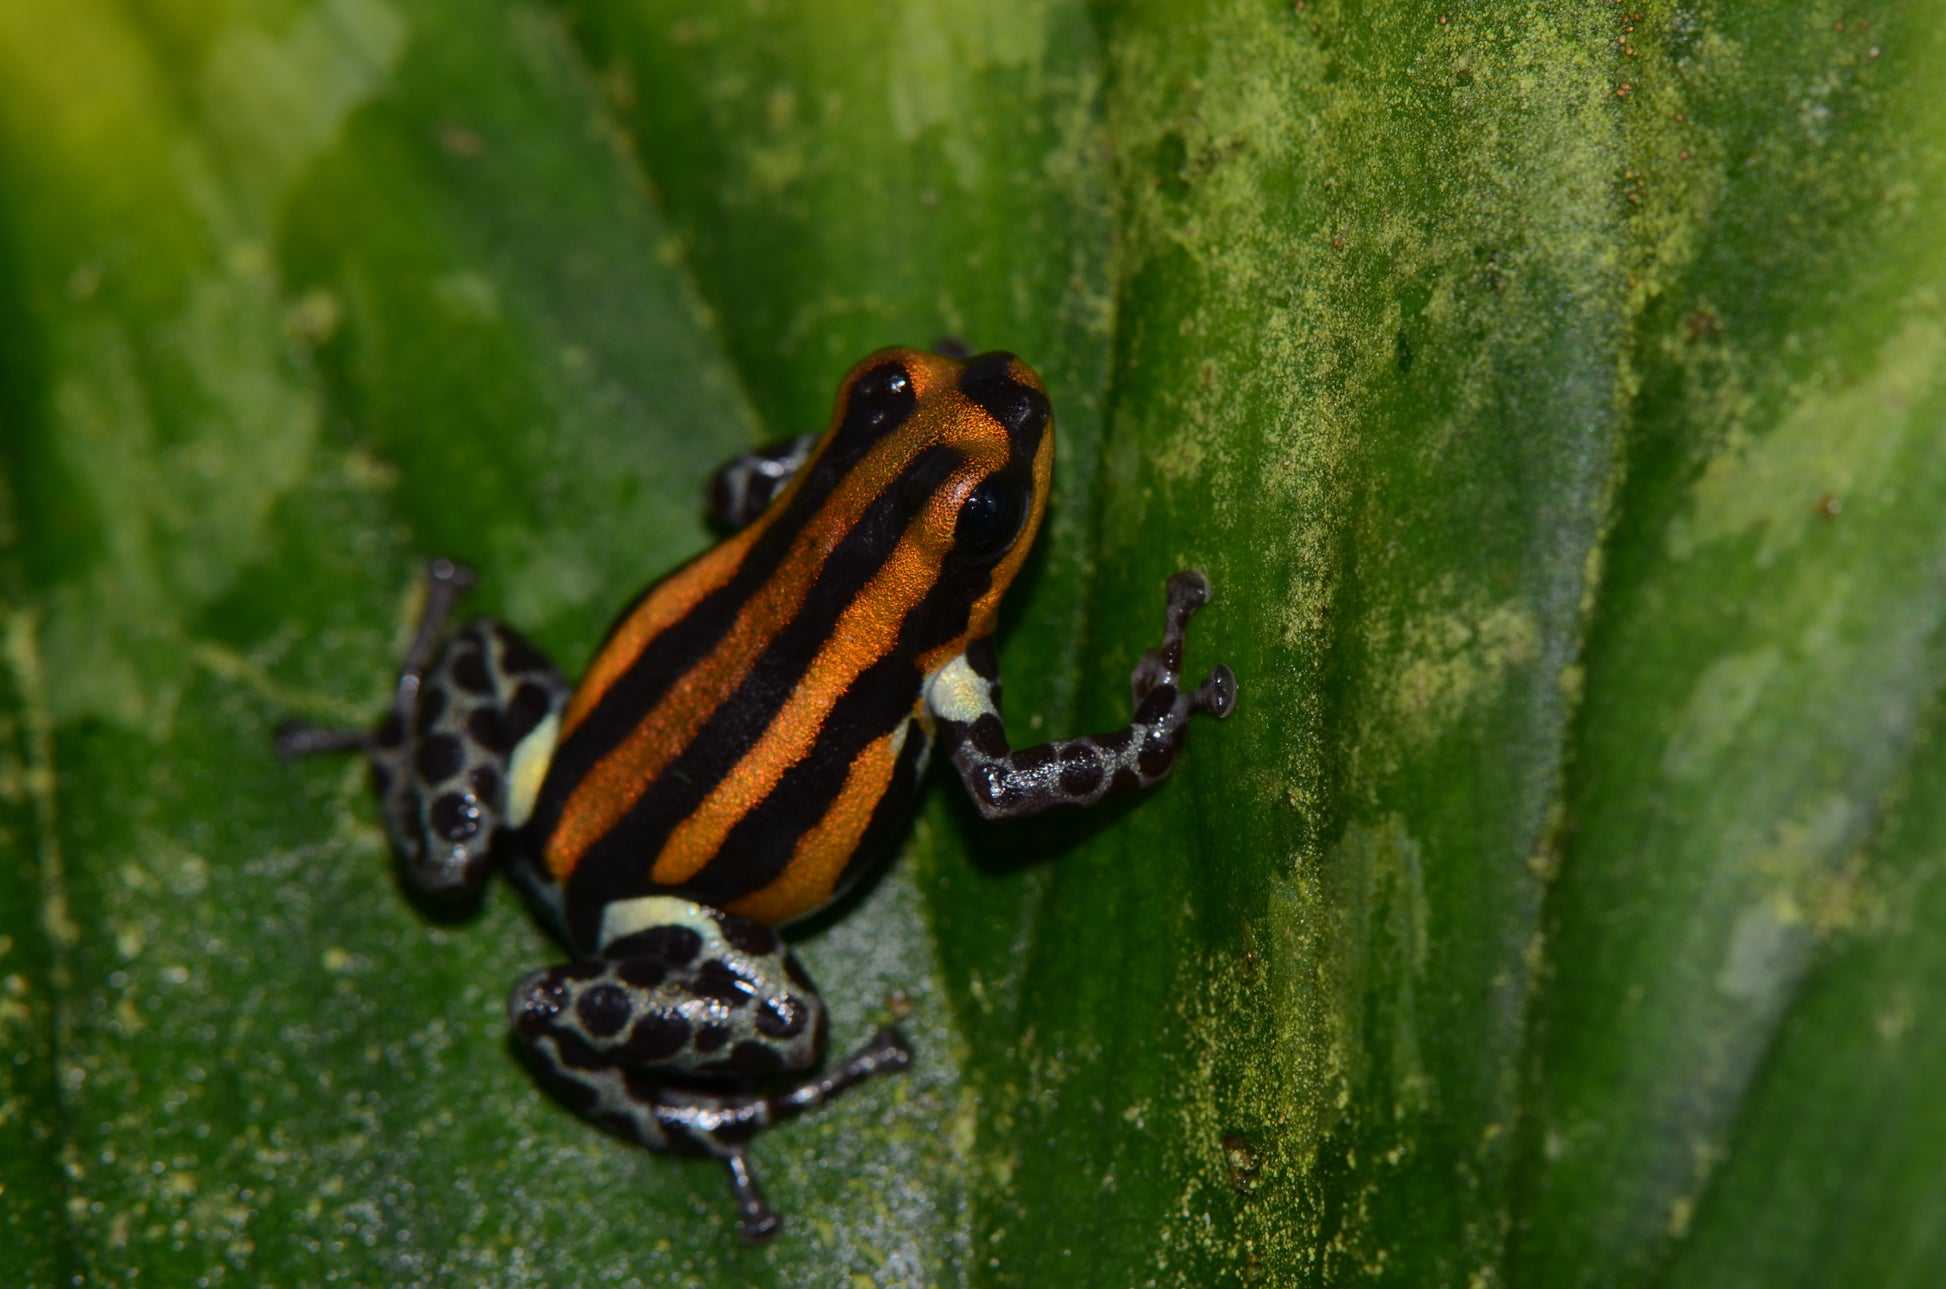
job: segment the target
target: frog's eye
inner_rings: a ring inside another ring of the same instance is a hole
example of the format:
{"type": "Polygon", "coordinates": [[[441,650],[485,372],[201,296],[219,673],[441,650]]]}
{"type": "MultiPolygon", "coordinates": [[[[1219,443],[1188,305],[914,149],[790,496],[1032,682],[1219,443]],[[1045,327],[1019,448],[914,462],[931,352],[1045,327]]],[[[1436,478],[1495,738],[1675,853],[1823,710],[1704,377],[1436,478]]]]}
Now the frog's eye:
{"type": "Polygon", "coordinates": [[[863,373],[854,384],[851,396],[851,409],[853,416],[860,417],[873,426],[883,425],[910,406],[913,395],[912,382],[906,370],[898,363],[886,363],[863,373]]]}
{"type": "Polygon", "coordinates": [[[955,529],[955,552],[964,559],[977,563],[992,560],[1009,548],[1019,533],[1027,512],[1027,499],[1023,485],[1017,480],[989,476],[976,486],[961,505],[955,529]]]}

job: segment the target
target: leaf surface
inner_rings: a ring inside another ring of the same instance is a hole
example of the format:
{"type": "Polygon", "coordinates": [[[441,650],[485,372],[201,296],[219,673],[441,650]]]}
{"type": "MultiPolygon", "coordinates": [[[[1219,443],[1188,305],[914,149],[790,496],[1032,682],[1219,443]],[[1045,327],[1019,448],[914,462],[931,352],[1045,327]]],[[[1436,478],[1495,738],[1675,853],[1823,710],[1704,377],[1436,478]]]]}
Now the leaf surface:
{"type": "Polygon", "coordinates": [[[1940,709],[1946,569],[1945,12],[1515,4],[1407,11],[1353,4],[758,4],[73,1],[0,14],[0,1046],[0,1246],[22,1282],[290,1283],[1935,1284],[1946,1269],[1945,1076],[1940,709]],[[359,767],[270,756],[279,719],[363,723],[384,703],[427,554],[454,555],[482,573],[472,607],[516,622],[572,673],[638,587],[709,542],[697,499],[708,470],[749,443],[821,427],[839,374],[870,348],[947,336],[1022,354],[1049,384],[1060,427],[1055,508],[999,639],[1015,743],[1120,724],[1128,670],[1159,629],[1165,577],[1202,567],[1217,593],[1190,633],[1189,670],[1228,661],[1242,681],[1233,719],[1198,723],[1174,780],[1136,804],[994,829],[939,775],[894,866],[793,936],[832,1006],[834,1047],[903,1015],[916,1065],[758,1143],[755,1159],[788,1233],[741,1250],[720,1169],[629,1150],[538,1093],[504,1038],[505,990],[559,953],[504,888],[458,918],[401,897],[359,767]]]}

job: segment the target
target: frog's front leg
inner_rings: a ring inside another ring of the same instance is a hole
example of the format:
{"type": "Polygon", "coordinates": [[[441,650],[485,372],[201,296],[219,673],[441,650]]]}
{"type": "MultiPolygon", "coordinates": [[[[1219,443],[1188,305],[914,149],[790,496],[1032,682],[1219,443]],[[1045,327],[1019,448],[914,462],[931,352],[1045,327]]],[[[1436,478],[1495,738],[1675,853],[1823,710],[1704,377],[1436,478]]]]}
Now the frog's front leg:
{"type": "Polygon", "coordinates": [[[625,1138],[659,1151],[719,1157],[730,1170],[739,1208],[740,1238],[753,1243],[776,1233],[781,1221],[765,1202],[744,1153],[748,1141],[764,1127],[808,1111],[868,1076],[907,1065],[910,1052],[897,1029],[883,1028],[862,1050],[824,1074],[767,1094],[753,1086],[766,1075],[811,1069],[823,1053],[826,1036],[825,1006],[803,969],[773,930],[749,919],[673,897],[648,897],[613,906],[605,917],[600,957],[535,971],[517,985],[510,1000],[509,1023],[547,1083],[584,1116],[625,1138]],[[733,1089],[718,1094],[692,1086],[697,1079],[728,1082],[733,1089]]]}
{"type": "Polygon", "coordinates": [[[392,709],[371,732],[324,730],[294,722],[280,729],[277,749],[287,757],[339,750],[361,750],[370,764],[388,834],[408,880],[429,894],[471,895],[485,879],[490,848],[502,830],[519,827],[528,817],[557,737],[559,718],[570,689],[543,655],[511,628],[487,618],[468,622],[446,637],[446,625],[460,596],[472,585],[472,573],[447,559],[429,561],[426,609],[399,673],[392,709]]]}
{"type": "Polygon", "coordinates": [[[1129,726],[1106,734],[1063,739],[1015,751],[1008,744],[1000,716],[1000,685],[995,655],[989,640],[978,640],[929,679],[925,700],[940,724],[939,738],[977,807],[987,819],[1024,818],[1055,808],[1092,805],[1108,794],[1150,786],[1167,777],[1184,742],[1191,713],[1205,712],[1222,720],[1235,708],[1236,678],[1227,665],[1216,666],[1193,691],[1181,689],[1184,634],[1191,617],[1210,600],[1210,583],[1201,572],[1180,572],[1168,580],[1164,639],[1159,647],[1144,654],[1130,676],[1135,713],[1129,726]]]}
{"type": "Polygon", "coordinates": [[[733,531],[742,529],[755,520],[784,489],[808,459],[820,436],[807,434],[765,445],[739,455],[714,471],[705,489],[705,504],[710,515],[733,531]]]}

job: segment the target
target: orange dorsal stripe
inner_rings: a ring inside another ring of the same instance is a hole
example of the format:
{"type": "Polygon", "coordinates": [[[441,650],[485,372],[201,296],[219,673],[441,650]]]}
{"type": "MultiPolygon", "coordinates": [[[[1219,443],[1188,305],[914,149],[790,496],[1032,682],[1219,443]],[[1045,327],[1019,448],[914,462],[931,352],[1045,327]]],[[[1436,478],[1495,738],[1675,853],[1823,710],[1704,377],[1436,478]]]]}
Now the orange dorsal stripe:
{"type": "Polygon", "coordinates": [[[760,522],[708,551],[664,581],[611,634],[575,692],[565,713],[560,740],[568,738],[622,676],[628,672],[657,637],[693,610],[700,601],[732,578],[766,524],[760,522]]]}
{"type": "Polygon", "coordinates": [[[825,646],[812,660],[799,683],[752,748],[697,807],[671,831],[650,873],[657,885],[673,888],[691,878],[714,857],[732,828],[774,790],[786,771],[809,754],[826,719],[859,675],[894,648],[905,619],[937,582],[943,552],[909,532],[859,595],[843,612],[825,646]]]}
{"type": "MultiPolygon", "coordinates": [[[[650,712],[576,784],[546,845],[547,865],[558,881],[567,879],[589,848],[614,828],[667,766],[688,747],[702,727],[735,689],[766,645],[801,608],[831,554],[884,489],[935,436],[893,436],[875,447],[846,477],[793,542],[771,579],[752,593],[721,642],[670,687],[650,712]]],[[[678,619],[644,604],[630,620],[641,618],[661,631],[678,619]]],[[[637,659],[654,634],[646,632],[628,660],[637,659]]],[[[604,669],[609,686],[627,667],[604,669]]],[[[720,577],[734,576],[734,565],[720,577]]],[[[769,513],[782,511],[781,501],[769,513]]]]}
{"type": "Polygon", "coordinates": [[[903,724],[866,747],[852,762],[843,787],[822,819],[798,839],[789,865],[769,885],[729,905],[729,911],[776,926],[828,902],[837,883],[860,842],[890,784],[909,729],[903,724]]]}

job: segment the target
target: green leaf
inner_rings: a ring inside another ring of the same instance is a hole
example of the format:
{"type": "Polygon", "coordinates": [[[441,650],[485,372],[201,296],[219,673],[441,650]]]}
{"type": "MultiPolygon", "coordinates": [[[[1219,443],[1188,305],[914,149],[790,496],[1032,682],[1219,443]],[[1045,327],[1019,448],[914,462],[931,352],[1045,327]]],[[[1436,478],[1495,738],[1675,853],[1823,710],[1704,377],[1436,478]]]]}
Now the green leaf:
{"type": "Polygon", "coordinates": [[[0,1261],[23,1283],[858,1283],[1937,1284],[1946,1274],[1946,1023],[1946,766],[1938,736],[1946,620],[1946,11],[1934,0],[1885,11],[1487,4],[1407,12],[1353,4],[821,4],[75,0],[0,11],[0,1052],[0,1261]],[[535,1089],[504,1038],[506,989],[560,952],[501,889],[471,918],[441,918],[401,897],[356,764],[279,765],[268,748],[279,719],[364,722],[383,705],[427,554],[459,556],[482,573],[472,607],[508,618],[574,671],[635,589],[707,543],[697,493],[711,466],[752,441],[820,427],[842,370],[870,348],[952,335],[1021,353],[1047,380],[1061,436],[1051,525],[1008,605],[1000,646],[1016,743],[1118,724],[1170,572],[1205,568],[1217,595],[1191,631],[1190,670],[1227,660],[1242,681],[1234,718],[1197,724],[1174,780],[1137,803],[1017,827],[987,827],[940,775],[897,862],[863,893],[793,932],[845,1047],[900,1013],[916,1064],[758,1142],[755,1163],[789,1227],[771,1246],[740,1249],[719,1168],[647,1155],[598,1134],[535,1089]]]}

